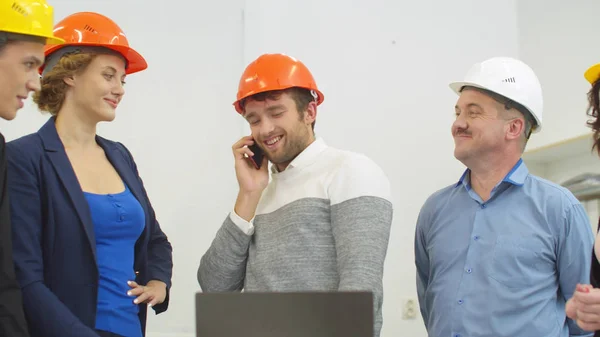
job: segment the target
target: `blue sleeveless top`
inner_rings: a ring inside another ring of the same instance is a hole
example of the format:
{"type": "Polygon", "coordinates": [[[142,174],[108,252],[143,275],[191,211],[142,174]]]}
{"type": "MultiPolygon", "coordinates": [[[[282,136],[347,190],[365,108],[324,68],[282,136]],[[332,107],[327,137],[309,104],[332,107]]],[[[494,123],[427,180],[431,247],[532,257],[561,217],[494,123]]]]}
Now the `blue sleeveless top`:
{"type": "Polygon", "coordinates": [[[132,302],[137,297],[126,295],[130,288],[126,281],[135,281],[134,260],[134,251],[136,242],[145,228],[145,217],[143,209],[126,184],[125,191],[117,194],[96,194],[84,192],[89,205],[94,226],[99,277],[97,311],[95,328],[128,337],[142,337],[141,325],[138,316],[138,306],[132,302]]]}

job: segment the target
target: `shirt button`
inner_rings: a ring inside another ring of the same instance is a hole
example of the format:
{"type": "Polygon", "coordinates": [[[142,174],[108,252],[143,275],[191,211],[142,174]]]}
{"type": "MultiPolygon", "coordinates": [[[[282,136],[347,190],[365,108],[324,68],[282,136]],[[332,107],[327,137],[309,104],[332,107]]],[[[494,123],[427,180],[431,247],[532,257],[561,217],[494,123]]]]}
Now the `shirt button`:
{"type": "Polygon", "coordinates": [[[479,236],[474,236],[474,240],[478,240],[479,238],[479,236]]]}
{"type": "Polygon", "coordinates": [[[458,304],[463,304],[463,300],[458,300],[458,304]]]}
{"type": "Polygon", "coordinates": [[[455,334],[454,337],[461,337],[460,334],[455,334]]]}
{"type": "Polygon", "coordinates": [[[481,208],[486,208],[486,204],[481,204],[481,208]]]}
{"type": "Polygon", "coordinates": [[[466,271],[466,272],[470,274],[472,271],[472,269],[471,268],[467,268],[466,271]]]}
{"type": "Polygon", "coordinates": [[[122,214],[120,217],[121,222],[122,221],[124,220],[124,216],[122,214]]]}

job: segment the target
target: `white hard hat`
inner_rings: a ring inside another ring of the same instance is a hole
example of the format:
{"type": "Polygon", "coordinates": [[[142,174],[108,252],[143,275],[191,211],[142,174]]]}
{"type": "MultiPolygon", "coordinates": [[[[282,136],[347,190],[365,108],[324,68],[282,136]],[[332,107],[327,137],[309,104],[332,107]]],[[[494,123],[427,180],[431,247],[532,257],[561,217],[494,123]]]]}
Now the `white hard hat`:
{"type": "Polygon", "coordinates": [[[450,83],[450,88],[459,94],[464,86],[471,86],[492,91],[524,106],[536,121],[537,125],[533,128],[532,132],[539,132],[542,126],[543,98],[541,85],[537,77],[533,71],[528,65],[521,61],[513,58],[505,57],[494,57],[473,65],[469,70],[463,81],[450,83]]]}

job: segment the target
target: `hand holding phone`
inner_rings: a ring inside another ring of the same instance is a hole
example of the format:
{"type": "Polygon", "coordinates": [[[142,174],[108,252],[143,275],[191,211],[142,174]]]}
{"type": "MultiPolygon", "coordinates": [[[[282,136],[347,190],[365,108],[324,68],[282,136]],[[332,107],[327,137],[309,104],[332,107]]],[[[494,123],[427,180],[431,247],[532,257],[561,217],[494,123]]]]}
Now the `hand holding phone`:
{"type": "Polygon", "coordinates": [[[263,191],[268,184],[269,178],[267,158],[264,153],[256,144],[252,136],[247,136],[242,138],[234,144],[232,148],[235,159],[235,170],[241,193],[254,195],[263,191]]]}
{"type": "Polygon", "coordinates": [[[253,165],[256,169],[260,169],[263,162],[264,157],[264,153],[262,149],[254,142],[254,144],[253,144],[248,147],[252,153],[255,155],[251,156],[248,156],[248,159],[253,165]]]}

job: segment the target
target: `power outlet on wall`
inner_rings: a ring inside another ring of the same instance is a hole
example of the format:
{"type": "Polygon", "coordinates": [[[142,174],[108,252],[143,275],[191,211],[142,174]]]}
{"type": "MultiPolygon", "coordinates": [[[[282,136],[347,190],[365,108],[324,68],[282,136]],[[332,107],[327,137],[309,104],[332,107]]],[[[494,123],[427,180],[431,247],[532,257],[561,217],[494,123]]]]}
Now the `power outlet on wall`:
{"type": "Polygon", "coordinates": [[[403,319],[407,320],[410,319],[415,319],[417,315],[417,307],[416,300],[412,299],[409,299],[405,301],[403,308],[403,319]]]}

